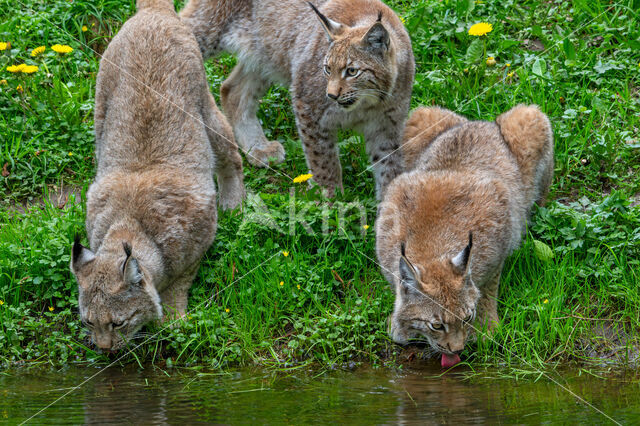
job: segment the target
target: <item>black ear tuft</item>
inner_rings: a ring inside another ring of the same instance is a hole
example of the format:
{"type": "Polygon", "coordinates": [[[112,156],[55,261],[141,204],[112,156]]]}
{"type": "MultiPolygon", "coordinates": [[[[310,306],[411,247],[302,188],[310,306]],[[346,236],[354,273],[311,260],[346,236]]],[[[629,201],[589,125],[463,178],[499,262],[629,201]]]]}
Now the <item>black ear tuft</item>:
{"type": "Polygon", "coordinates": [[[75,264],[77,262],[82,252],[83,248],[82,244],[80,242],[81,238],[79,234],[75,234],[74,238],[74,242],[72,250],[72,260],[75,264]]]}
{"type": "Polygon", "coordinates": [[[323,14],[316,8],[314,4],[308,1],[308,3],[312,9],[316,14],[320,20],[323,27],[327,35],[330,42],[333,42],[334,38],[340,34],[343,31],[344,27],[341,23],[332,20],[327,17],[323,14]]]}
{"type": "Polygon", "coordinates": [[[381,22],[382,17],[382,13],[381,9],[378,13],[377,22],[381,22]]]}
{"type": "Polygon", "coordinates": [[[401,253],[402,257],[405,257],[405,244],[403,241],[401,244],[401,253]]]}
{"type": "Polygon", "coordinates": [[[132,250],[130,244],[126,242],[123,242],[123,248],[125,252],[127,259],[131,256],[132,252],[132,250]]]}

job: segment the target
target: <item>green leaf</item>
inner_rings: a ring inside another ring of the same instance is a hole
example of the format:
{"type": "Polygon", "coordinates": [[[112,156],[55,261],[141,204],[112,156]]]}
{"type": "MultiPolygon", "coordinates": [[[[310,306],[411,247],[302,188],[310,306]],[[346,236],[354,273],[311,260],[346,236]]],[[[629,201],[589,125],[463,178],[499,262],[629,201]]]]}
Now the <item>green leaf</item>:
{"type": "Polygon", "coordinates": [[[473,11],[475,7],[475,1],[473,0],[458,0],[456,3],[456,11],[458,16],[464,15],[469,13],[473,11]]]}
{"type": "Polygon", "coordinates": [[[545,60],[541,58],[537,58],[532,67],[532,70],[533,74],[540,76],[544,76],[545,73],[547,68],[545,60]]]}
{"type": "Polygon", "coordinates": [[[576,61],[577,58],[576,54],[575,49],[572,42],[567,38],[566,37],[563,41],[563,46],[565,54],[568,60],[572,61],[576,61]]]}
{"type": "Polygon", "coordinates": [[[546,262],[554,258],[554,254],[552,250],[548,245],[543,242],[538,240],[534,240],[534,253],[539,260],[546,262]]]}
{"type": "Polygon", "coordinates": [[[483,45],[480,39],[476,37],[469,46],[466,53],[465,57],[465,61],[467,65],[472,65],[478,62],[482,59],[483,51],[483,45]]]}

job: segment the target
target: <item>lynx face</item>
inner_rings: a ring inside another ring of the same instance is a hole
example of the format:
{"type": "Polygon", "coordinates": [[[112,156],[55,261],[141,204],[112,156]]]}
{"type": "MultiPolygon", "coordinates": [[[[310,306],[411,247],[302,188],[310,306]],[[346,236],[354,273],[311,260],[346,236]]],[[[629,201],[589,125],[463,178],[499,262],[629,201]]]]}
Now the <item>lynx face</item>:
{"type": "Polygon", "coordinates": [[[350,27],[332,20],[323,15],[312,5],[313,9],[318,15],[331,43],[323,64],[323,71],[327,79],[326,95],[345,109],[353,109],[362,104],[373,105],[385,100],[391,93],[397,74],[393,59],[394,52],[389,33],[381,21],[381,14],[373,25],[369,27],[350,27]]]}
{"type": "Polygon", "coordinates": [[[107,351],[116,351],[126,346],[128,340],[147,323],[162,317],[162,310],[159,297],[154,287],[146,277],[137,259],[132,256],[131,247],[126,243],[118,250],[100,249],[98,256],[77,242],[73,246],[71,269],[79,282],[79,309],[82,322],[87,326],[91,333],[92,342],[101,349],[107,351]]]}
{"type": "Polygon", "coordinates": [[[396,302],[389,326],[389,333],[395,342],[406,345],[411,339],[426,338],[433,349],[441,353],[458,354],[463,350],[471,329],[471,324],[475,318],[476,308],[480,293],[470,277],[469,259],[471,248],[471,237],[469,245],[459,254],[452,259],[434,261],[424,265],[414,265],[408,259],[412,254],[402,255],[399,262],[399,283],[396,287],[396,302]]]}

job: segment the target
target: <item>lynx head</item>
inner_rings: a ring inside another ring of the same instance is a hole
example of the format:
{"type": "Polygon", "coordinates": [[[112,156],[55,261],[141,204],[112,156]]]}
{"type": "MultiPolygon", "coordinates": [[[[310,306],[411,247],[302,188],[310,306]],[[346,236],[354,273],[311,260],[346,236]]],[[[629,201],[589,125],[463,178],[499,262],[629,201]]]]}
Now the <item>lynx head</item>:
{"type": "Polygon", "coordinates": [[[396,343],[406,344],[411,338],[426,338],[434,350],[447,355],[459,354],[463,349],[469,333],[470,325],[476,314],[476,306],[480,294],[471,277],[472,234],[470,232],[467,246],[462,248],[456,256],[425,261],[421,261],[419,251],[411,252],[412,246],[407,246],[406,253],[404,243],[399,261],[399,276],[397,281],[395,307],[391,319],[389,330],[391,336],[396,343]]]}
{"type": "Polygon", "coordinates": [[[77,237],[72,250],[71,269],[79,284],[79,310],[82,321],[90,330],[93,343],[104,351],[116,351],[124,347],[129,339],[147,323],[162,317],[162,309],[158,294],[143,266],[133,254],[131,246],[126,242],[109,246],[105,243],[96,254],[81,245],[77,237]]]}
{"type": "Polygon", "coordinates": [[[333,20],[322,14],[313,4],[309,3],[317,15],[330,41],[330,47],[324,59],[323,70],[327,80],[326,96],[345,109],[353,109],[362,104],[373,105],[385,100],[389,97],[394,87],[397,75],[397,69],[394,46],[388,30],[382,20],[382,12],[379,12],[377,20],[373,24],[362,26],[351,27],[333,20]]]}

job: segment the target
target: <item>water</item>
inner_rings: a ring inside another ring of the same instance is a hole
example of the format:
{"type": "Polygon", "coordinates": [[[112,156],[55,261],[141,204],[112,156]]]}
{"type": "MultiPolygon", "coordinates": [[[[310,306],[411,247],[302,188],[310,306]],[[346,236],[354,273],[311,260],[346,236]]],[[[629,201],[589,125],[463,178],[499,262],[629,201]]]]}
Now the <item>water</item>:
{"type": "MultiPolygon", "coordinates": [[[[225,373],[149,367],[141,369],[132,366],[122,369],[71,368],[60,371],[17,371],[0,373],[0,421],[16,424],[26,420],[75,386],[95,374],[100,373],[81,387],[30,420],[30,424],[116,424],[192,424],[196,423],[269,424],[444,424],[476,423],[481,424],[538,424],[543,423],[608,424],[607,418],[548,380],[517,380],[500,378],[498,370],[470,378],[460,373],[443,374],[436,365],[402,371],[362,368],[351,371],[314,372],[300,370],[276,373],[248,369],[225,373]]],[[[640,386],[629,377],[613,376],[602,379],[575,370],[553,375],[565,386],[619,422],[629,424],[640,422],[640,386]]]]}

